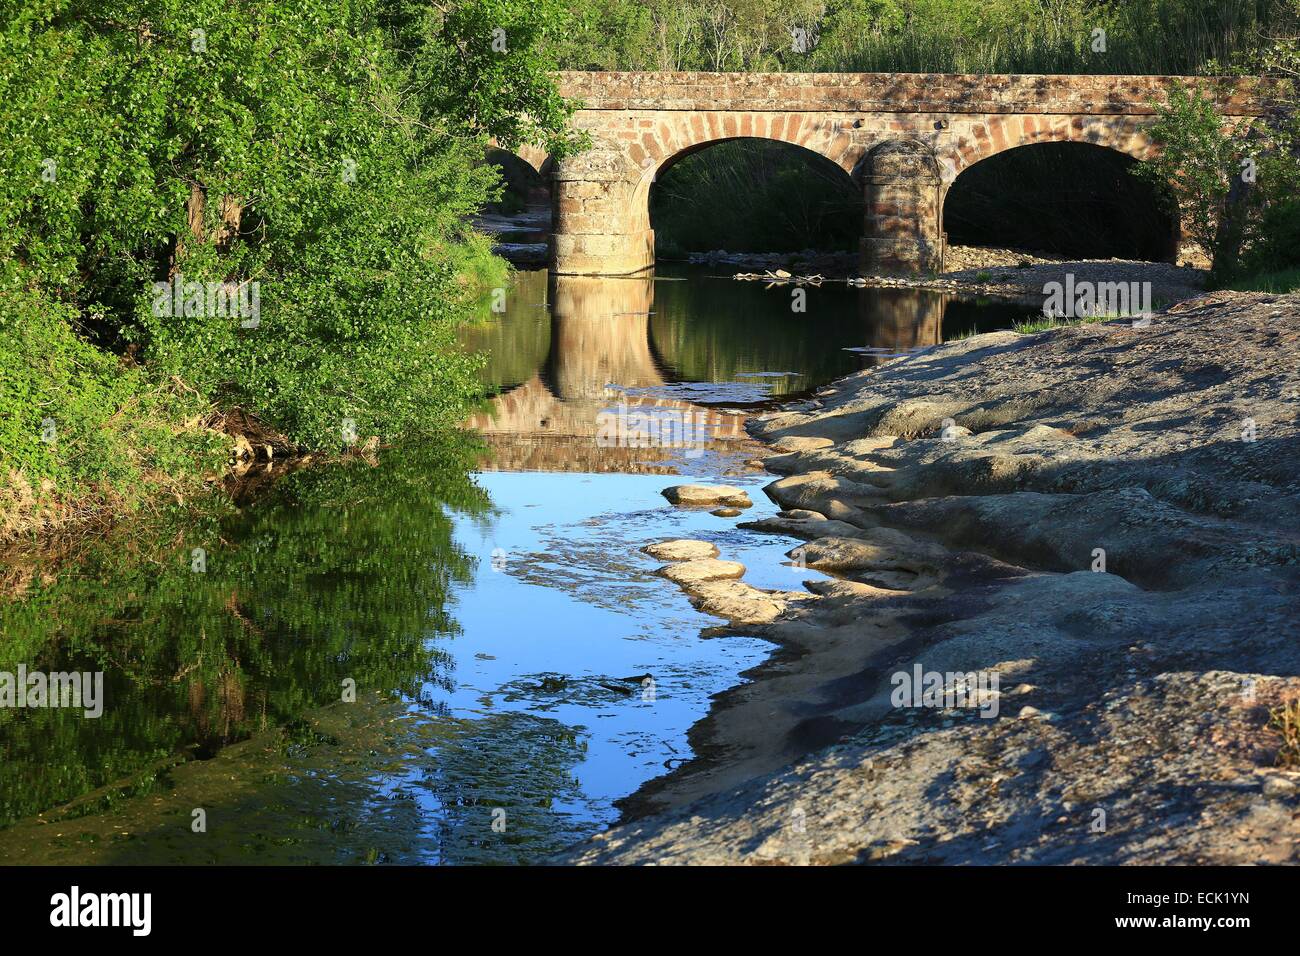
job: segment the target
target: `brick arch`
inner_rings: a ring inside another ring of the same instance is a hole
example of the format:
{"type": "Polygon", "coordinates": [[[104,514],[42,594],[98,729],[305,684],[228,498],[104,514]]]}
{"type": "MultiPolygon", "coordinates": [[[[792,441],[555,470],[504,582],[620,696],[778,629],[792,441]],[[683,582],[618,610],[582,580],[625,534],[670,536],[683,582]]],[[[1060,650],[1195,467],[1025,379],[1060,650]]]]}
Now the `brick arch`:
{"type": "MultiPolygon", "coordinates": [[[[976,124],[969,135],[960,137],[946,156],[940,155],[942,182],[939,195],[940,227],[946,236],[947,194],[963,172],[982,161],[1025,146],[1049,143],[1067,142],[1091,145],[1121,153],[1140,162],[1153,157],[1160,149],[1145,132],[1153,117],[1099,116],[1050,116],[1027,114],[991,116],[983,123],[976,124]]],[[[1177,262],[1182,238],[1186,231],[1181,209],[1172,216],[1172,229],[1164,255],[1165,261],[1177,262]]]]}
{"type": "Polygon", "coordinates": [[[863,150],[839,123],[821,120],[802,113],[733,113],[695,112],[676,116],[670,121],[660,121],[653,130],[643,131],[636,140],[624,140],[624,149],[630,163],[639,170],[633,194],[631,213],[637,228],[649,229],[649,191],[661,174],[686,157],[722,143],[744,139],[761,139],[783,143],[809,151],[836,165],[849,177],[855,178],[863,150]]]}
{"type": "Polygon", "coordinates": [[[854,144],[846,125],[826,117],[802,112],[750,112],[682,111],[655,121],[643,121],[643,128],[620,134],[629,158],[636,167],[657,172],[693,151],[724,141],[742,138],[770,139],[809,149],[851,173],[861,153],[861,147],[854,144]]]}
{"type": "Polygon", "coordinates": [[[959,134],[948,148],[940,151],[939,156],[945,189],[967,168],[994,155],[1023,146],[1051,142],[1081,142],[1113,149],[1141,161],[1150,158],[1158,149],[1144,131],[1151,119],[1120,116],[1080,116],[1031,114],[1019,115],[992,115],[970,124],[967,130],[959,134]]]}

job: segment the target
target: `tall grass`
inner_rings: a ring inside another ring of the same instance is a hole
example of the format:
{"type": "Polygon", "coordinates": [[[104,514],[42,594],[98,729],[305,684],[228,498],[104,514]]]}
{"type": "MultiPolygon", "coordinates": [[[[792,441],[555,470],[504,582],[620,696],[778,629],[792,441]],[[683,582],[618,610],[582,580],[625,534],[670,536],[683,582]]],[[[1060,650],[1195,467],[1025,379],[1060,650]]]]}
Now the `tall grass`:
{"type": "Polygon", "coordinates": [[[816,70],[854,72],[1065,74],[1191,74],[1224,71],[1236,52],[1256,47],[1262,36],[1295,19],[1282,0],[1145,0],[1116,4],[1099,4],[1069,0],[1041,0],[1038,12],[1011,24],[998,17],[999,3],[989,2],[989,19],[978,23],[941,17],[942,3],[926,3],[901,26],[828,38],[816,61],[816,70]],[[1105,30],[1105,51],[1094,51],[1095,30],[1105,30]]]}
{"type": "Polygon", "coordinates": [[[1292,292],[1300,290],[1300,268],[1293,268],[1285,270],[1253,276],[1229,282],[1228,288],[1238,291],[1255,291],[1280,294],[1292,292]]]}

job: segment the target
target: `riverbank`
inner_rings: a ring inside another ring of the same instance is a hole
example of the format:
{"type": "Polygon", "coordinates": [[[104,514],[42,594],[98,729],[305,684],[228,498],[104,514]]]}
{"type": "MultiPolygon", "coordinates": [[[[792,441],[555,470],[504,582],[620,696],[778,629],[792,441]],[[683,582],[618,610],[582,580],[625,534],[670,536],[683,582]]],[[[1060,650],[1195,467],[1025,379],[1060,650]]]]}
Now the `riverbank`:
{"type": "MultiPolygon", "coordinates": [[[[175,399],[188,390],[178,381],[163,402],[161,389],[150,389],[122,404],[105,422],[92,419],[73,423],[88,437],[107,445],[113,458],[97,476],[73,470],[62,483],[42,475],[33,480],[20,468],[11,467],[0,486],[0,552],[9,556],[32,549],[60,547],[56,539],[101,534],[111,525],[143,512],[155,515],[162,508],[183,505],[222,489],[235,501],[247,500],[273,478],[318,458],[238,409],[224,412],[208,406],[195,396],[186,394],[182,406],[175,399]],[[143,406],[151,406],[149,414],[116,430],[113,424],[143,406]]],[[[57,430],[49,444],[58,443],[57,430]]]]}
{"type": "Polygon", "coordinates": [[[379,370],[352,359],[342,360],[354,390],[345,398],[318,366],[340,359],[322,352],[301,363],[287,351],[258,359],[257,350],[275,351],[277,337],[292,334],[256,323],[238,333],[240,342],[266,339],[250,351],[244,368],[250,383],[214,382],[206,354],[178,367],[157,356],[150,362],[136,345],[115,352],[90,336],[76,310],[48,304],[33,296],[5,298],[0,313],[0,407],[13,412],[0,427],[0,550],[45,547],[52,537],[101,533],[110,523],[189,501],[222,486],[237,501],[245,500],[282,471],[309,463],[356,456],[371,458],[378,447],[428,436],[426,420],[414,419],[409,406],[428,400],[436,412],[426,417],[453,429],[472,408],[476,386],[470,379],[478,357],[457,351],[452,333],[487,314],[493,293],[510,284],[511,266],[491,253],[487,240],[477,237],[447,254],[455,268],[446,280],[451,289],[442,305],[457,312],[426,330],[428,337],[386,351],[379,370]],[[455,372],[446,380],[447,395],[432,387],[434,372],[425,389],[409,386],[402,367],[419,368],[435,345],[455,372]],[[384,391],[394,415],[364,413],[349,403],[371,389],[384,391]],[[322,410],[336,404],[337,416],[322,410]]]}
{"type": "Polygon", "coordinates": [[[1140,328],[1127,320],[1066,327],[1032,335],[993,333],[955,341],[842,380],[805,407],[757,419],[752,431],[771,445],[769,496],[786,510],[752,526],[806,539],[791,558],[838,577],[800,592],[752,589],[739,580],[695,585],[696,605],[778,645],[777,653],[725,696],[690,737],[701,758],[652,783],[624,805],[631,820],[565,855],[577,863],[1133,863],[1295,862],[1300,856],[1298,743],[1283,714],[1300,694],[1300,646],[1294,641],[1300,585],[1300,374],[1300,297],[1220,292],[1171,307],[1140,328]],[[897,690],[918,670],[937,674],[951,695],[936,706],[898,706],[897,690]],[[956,695],[963,674],[977,679],[976,706],[956,695]]]}

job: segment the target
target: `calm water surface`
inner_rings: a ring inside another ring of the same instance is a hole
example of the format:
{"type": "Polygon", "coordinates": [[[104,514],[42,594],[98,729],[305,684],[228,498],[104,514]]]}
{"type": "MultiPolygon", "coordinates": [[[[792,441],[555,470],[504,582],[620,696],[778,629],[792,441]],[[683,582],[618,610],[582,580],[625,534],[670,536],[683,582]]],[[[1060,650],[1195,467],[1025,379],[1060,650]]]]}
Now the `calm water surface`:
{"type": "Polygon", "coordinates": [[[793,398],[860,367],[961,334],[1008,326],[1022,312],[912,292],[812,288],[804,312],[792,312],[790,290],[708,277],[708,270],[665,267],[652,279],[569,278],[521,271],[504,307],[463,330],[464,346],[487,351],[483,402],[463,440],[387,452],[378,463],[300,470],[245,507],[119,531],[60,553],[13,560],[2,571],[0,670],[103,671],[107,703],[98,720],[65,709],[0,710],[0,862],[506,863],[536,861],[617,820],[615,801],[691,757],[685,735],[717,695],[765,658],[769,645],[752,637],[703,638],[700,630],[721,622],[699,615],[638,548],[650,541],[683,535],[713,540],[755,586],[791,588],[817,573],[790,568],[784,555],[797,541],[740,530],[735,522],[775,512],[759,489],[771,477],[745,465],[743,413],[793,398]],[[740,520],[669,507],[659,494],[676,474],[749,486],[756,505],[740,520]],[[691,424],[684,447],[645,447],[641,441],[598,441],[603,426],[631,415],[691,424]],[[205,571],[193,570],[194,548],[203,548],[205,571]]]}

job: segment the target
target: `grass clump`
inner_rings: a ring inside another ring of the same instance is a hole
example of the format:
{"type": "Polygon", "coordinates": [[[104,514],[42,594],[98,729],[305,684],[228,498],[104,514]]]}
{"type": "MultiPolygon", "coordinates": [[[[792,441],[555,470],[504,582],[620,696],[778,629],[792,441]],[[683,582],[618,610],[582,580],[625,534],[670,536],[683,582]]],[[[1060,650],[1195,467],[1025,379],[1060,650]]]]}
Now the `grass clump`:
{"type": "Polygon", "coordinates": [[[1228,283],[1228,288],[1238,291],[1254,291],[1281,294],[1300,290],[1300,267],[1264,273],[1239,278],[1228,283]]]}
{"type": "Polygon", "coordinates": [[[1277,756],[1277,765],[1286,768],[1300,767],[1300,698],[1285,703],[1270,712],[1270,726],[1282,737],[1277,756]]]}
{"type": "Polygon", "coordinates": [[[201,473],[220,468],[225,455],[226,437],[207,426],[212,408],[191,390],[169,381],[162,384],[87,341],[78,331],[72,309],[28,292],[0,298],[0,410],[0,539],[31,531],[50,530],[110,505],[116,510],[131,510],[143,501],[145,488],[170,490],[181,495],[201,484],[201,473]]]}
{"type": "Polygon", "coordinates": [[[1106,313],[1102,314],[1074,317],[1045,317],[1036,319],[1020,321],[1013,324],[1013,331],[1022,334],[1031,334],[1056,329],[1100,322],[1121,318],[1134,318],[1130,316],[1122,316],[1116,313],[1106,313]]]}

